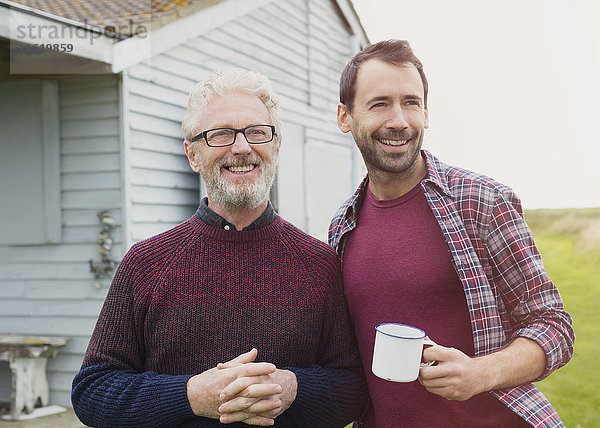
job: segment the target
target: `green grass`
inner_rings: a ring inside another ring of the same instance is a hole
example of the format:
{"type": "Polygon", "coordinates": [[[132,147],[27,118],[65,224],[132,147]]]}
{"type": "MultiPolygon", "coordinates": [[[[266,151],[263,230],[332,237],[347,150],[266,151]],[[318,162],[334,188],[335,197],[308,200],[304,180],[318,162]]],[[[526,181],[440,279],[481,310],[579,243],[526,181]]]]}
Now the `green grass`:
{"type": "Polygon", "coordinates": [[[574,356],[570,363],[537,385],[549,399],[563,420],[567,427],[600,427],[600,368],[597,364],[600,353],[600,242],[597,235],[600,230],[600,210],[564,210],[544,211],[529,211],[526,215],[550,276],[560,290],[566,308],[573,317],[576,336],[574,356]]]}

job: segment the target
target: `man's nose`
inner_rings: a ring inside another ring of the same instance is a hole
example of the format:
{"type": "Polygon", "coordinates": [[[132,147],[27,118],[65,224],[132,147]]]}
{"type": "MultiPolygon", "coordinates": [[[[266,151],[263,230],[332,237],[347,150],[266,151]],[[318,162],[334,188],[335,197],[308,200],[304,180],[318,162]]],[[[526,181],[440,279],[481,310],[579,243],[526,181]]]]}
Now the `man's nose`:
{"type": "Polygon", "coordinates": [[[251,148],[243,132],[237,132],[234,138],[234,143],[231,147],[232,154],[247,154],[251,152],[251,148]]]}
{"type": "Polygon", "coordinates": [[[401,106],[394,106],[390,111],[390,115],[387,120],[385,126],[392,129],[404,129],[409,127],[405,114],[401,106]]]}

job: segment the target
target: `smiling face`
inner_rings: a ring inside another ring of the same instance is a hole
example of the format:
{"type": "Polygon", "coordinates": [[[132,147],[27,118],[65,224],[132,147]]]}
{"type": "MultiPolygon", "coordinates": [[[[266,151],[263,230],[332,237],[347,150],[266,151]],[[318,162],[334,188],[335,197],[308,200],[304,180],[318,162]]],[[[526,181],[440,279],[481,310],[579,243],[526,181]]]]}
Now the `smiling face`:
{"type": "Polygon", "coordinates": [[[428,126],[428,113],[424,106],[424,90],[421,78],[416,68],[412,64],[394,65],[374,59],[363,62],[358,71],[353,108],[351,112],[342,103],[338,107],[338,125],[343,132],[351,132],[362,155],[372,180],[400,180],[412,182],[420,180],[424,170],[424,161],[420,154],[424,131],[428,126]]]}
{"type": "MultiPolygon", "coordinates": [[[[200,173],[205,181],[210,205],[216,205],[227,211],[238,211],[254,209],[265,203],[275,176],[280,143],[279,137],[265,144],[249,144],[242,133],[238,133],[233,145],[222,147],[209,147],[203,138],[193,143],[186,140],[184,144],[189,163],[193,170],[200,173]]],[[[199,110],[196,118],[197,132],[222,127],[229,127],[239,129],[254,125],[267,125],[272,124],[267,108],[257,96],[242,91],[231,91],[222,96],[216,95],[204,106],[199,110]]]]}

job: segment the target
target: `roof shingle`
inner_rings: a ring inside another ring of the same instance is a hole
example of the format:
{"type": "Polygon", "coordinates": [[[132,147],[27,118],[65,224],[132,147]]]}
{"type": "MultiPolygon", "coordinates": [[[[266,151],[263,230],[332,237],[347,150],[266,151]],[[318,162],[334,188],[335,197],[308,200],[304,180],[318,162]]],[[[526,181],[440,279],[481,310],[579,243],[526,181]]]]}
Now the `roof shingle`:
{"type": "Polygon", "coordinates": [[[183,16],[193,13],[201,9],[215,5],[224,0],[11,0],[15,3],[30,7],[38,10],[128,36],[135,34],[141,25],[149,29],[164,25],[183,16]]]}

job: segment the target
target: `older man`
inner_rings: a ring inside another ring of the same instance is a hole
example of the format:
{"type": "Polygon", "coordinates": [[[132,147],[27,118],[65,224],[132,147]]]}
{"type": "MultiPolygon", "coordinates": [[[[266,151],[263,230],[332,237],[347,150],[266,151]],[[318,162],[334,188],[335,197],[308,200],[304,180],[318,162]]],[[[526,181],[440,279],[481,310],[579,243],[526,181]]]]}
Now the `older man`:
{"type": "Polygon", "coordinates": [[[95,426],[176,426],[211,427],[229,423],[287,427],[343,427],[362,412],[366,392],[342,290],[340,268],[335,252],[329,247],[299,230],[276,214],[267,198],[275,175],[281,139],[278,104],[267,79],[256,73],[240,70],[213,73],[192,90],[183,124],[185,153],[193,170],[200,173],[206,183],[208,197],[202,201],[195,215],[173,229],[134,245],[120,264],[89,345],[82,367],[73,384],[72,399],[75,411],[84,423],[95,426]]]}
{"type": "Polygon", "coordinates": [[[548,276],[524,218],[520,201],[510,188],[482,175],[443,163],[421,147],[429,120],[427,105],[428,86],[422,65],[406,41],[390,40],[368,46],[351,60],[341,76],[338,124],[342,132],[351,132],[366,164],[368,175],[355,193],[338,211],[330,227],[330,243],[343,259],[344,285],[373,404],[366,420],[368,427],[391,427],[474,426],[478,427],[561,426],[560,419],[548,401],[531,382],[545,377],[568,362],[572,356],[574,335],[569,314],[565,311],[559,292],[548,276]],[[398,322],[422,328],[439,344],[423,351],[425,360],[436,360],[437,365],[421,368],[419,382],[399,384],[377,378],[370,372],[376,325],[384,322],[398,322]]]}

